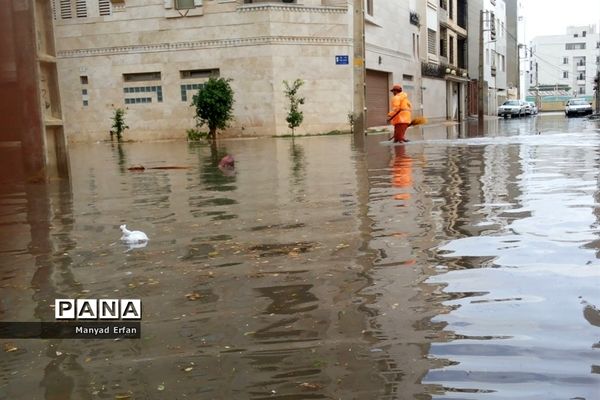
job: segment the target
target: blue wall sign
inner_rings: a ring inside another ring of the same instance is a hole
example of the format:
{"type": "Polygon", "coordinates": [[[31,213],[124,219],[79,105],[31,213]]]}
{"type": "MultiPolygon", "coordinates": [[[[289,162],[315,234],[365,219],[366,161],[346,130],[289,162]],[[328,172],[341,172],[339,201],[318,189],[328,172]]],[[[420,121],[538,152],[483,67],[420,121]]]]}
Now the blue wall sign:
{"type": "Polygon", "coordinates": [[[335,61],[336,65],[348,65],[349,63],[349,56],[347,55],[336,55],[335,57],[335,61]]]}

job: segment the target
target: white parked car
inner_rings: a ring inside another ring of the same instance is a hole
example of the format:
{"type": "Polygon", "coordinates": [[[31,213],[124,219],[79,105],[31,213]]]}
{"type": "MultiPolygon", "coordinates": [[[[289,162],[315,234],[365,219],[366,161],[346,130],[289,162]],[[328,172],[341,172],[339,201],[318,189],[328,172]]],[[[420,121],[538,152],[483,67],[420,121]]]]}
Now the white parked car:
{"type": "Polygon", "coordinates": [[[520,117],[526,115],[526,103],[521,100],[506,100],[498,109],[498,116],[503,116],[505,119],[509,116],[513,117],[517,116],[520,117]]]}
{"type": "Polygon", "coordinates": [[[589,115],[593,113],[592,106],[588,101],[582,98],[575,98],[567,101],[565,108],[565,115],[568,117],[575,115],[589,115]]]}
{"type": "Polygon", "coordinates": [[[530,115],[534,115],[538,114],[538,108],[534,102],[527,102],[528,106],[529,104],[528,112],[530,115]]]}

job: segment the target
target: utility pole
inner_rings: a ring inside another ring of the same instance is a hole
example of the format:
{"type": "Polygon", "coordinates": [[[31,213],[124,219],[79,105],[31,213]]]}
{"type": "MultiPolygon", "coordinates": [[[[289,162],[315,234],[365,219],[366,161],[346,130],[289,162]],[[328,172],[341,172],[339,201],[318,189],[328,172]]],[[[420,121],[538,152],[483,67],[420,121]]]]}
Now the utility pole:
{"type": "Polygon", "coordinates": [[[484,51],[484,15],[485,11],[482,9],[480,12],[479,52],[479,67],[478,90],[478,122],[479,126],[483,126],[484,116],[484,51]]]}
{"type": "Polygon", "coordinates": [[[353,69],[354,91],[354,105],[353,109],[354,123],[354,136],[362,138],[366,132],[365,103],[365,46],[364,23],[364,0],[354,0],[353,37],[353,69]]]}
{"type": "Polygon", "coordinates": [[[600,115],[600,67],[598,67],[595,83],[595,87],[596,91],[595,96],[596,94],[596,100],[595,109],[596,115],[600,115]]]}

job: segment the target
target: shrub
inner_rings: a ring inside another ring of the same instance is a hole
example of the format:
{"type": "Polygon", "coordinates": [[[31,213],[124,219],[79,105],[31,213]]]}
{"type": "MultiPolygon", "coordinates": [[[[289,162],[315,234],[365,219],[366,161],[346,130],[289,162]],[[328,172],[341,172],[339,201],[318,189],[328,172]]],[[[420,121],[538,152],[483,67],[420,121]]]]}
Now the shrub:
{"type": "Polygon", "coordinates": [[[209,129],[208,136],[212,139],[216,139],[217,129],[224,129],[228,126],[228,122],[233,119],[232,111],[234,102],[234,93],[229,83],[231,79],[211,77],[199,90],[193,97],[192,104],[196,109],[196,114],[197,126],[201,126],[207,124],[209,129]]]}
{"type": "Polygon", "coordinates": [[[290,85],[287,81],[283,81],[285,88],[284,92],[290,103],[289,108],[288,114],[286,120],[288,123],[288,127],[292,129],[292,137],[294,134],[294,129],[300,126],[303,121],[303,112],[299,108],[300,105],[304,104],[304,98],[298,96],[298,89],[305,83],[301,79],[297,79],[290,85]]]}
{"type": "Polygon", "coordinates": [[[121,140],[124,131],[129,128],[125,123],[124,114],[125,116],[125,110],[121,108],[116,108],[113,115],[112,119],[113,123],[111,131],[110,129],[111,140],[113,139],[113,135],[116,134],[117,136],[117,140],[121,140]]]}

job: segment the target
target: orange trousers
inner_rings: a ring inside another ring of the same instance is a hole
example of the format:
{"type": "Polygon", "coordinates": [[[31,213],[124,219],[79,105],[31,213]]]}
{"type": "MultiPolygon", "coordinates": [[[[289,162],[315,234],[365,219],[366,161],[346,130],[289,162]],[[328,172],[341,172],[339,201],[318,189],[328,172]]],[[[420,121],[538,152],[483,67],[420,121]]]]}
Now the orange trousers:
{"type": "Polygon", "coordinates": [[[410,124],[406,123],[400,123],[402,124],[398,124],[394,125],[394,142],[402,142],[405,138],[406,131],[408,128],[410,124]]]}

